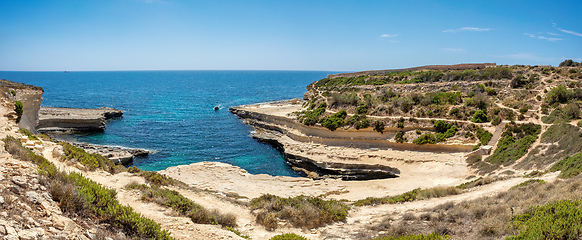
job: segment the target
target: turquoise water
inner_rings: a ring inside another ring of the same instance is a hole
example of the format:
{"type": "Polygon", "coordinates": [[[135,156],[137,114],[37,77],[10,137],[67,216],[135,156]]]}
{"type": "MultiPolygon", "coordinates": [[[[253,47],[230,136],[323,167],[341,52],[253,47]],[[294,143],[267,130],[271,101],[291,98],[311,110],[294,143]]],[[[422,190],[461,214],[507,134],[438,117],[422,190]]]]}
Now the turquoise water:
{"type": "Polygon", "coordinates": [[[312,82],[326,77],[331,72],[311,71],[116,71],[110,72],[0,72],[0,78],[42,87],[45,91],[42,106],[86,108],[109,107],[124,110],[124,117],[109,122],[104,133],[73,135],[76,140],[97,144],[112,145],[153,150],[157,152],[145,158],[136,158],[133,164],[141,169],[156,171],[172,166],[188,164],[203,161],[219,161],[239,166],[254,174],[264,173],[271,175],[300,176],[284,162],[283,155],[268,145],[257,142],[249,136],[252,128],[244,124],[235,116],[229,112],[227,108],[239,105],[304,97],[306,86],[312,82]],[[222,106],[218,112],[212,109],[217,105],[222,106]]]}

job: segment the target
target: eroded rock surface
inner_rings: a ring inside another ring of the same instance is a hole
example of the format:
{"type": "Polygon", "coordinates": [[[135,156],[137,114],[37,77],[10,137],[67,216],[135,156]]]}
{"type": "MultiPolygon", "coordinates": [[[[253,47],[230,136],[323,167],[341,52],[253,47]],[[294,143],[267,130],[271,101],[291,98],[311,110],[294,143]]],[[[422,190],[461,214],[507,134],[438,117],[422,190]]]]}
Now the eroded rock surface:
{"type": "Polygon", "coordinates": [[[39,111],[39,122],[37,127],[37,131],[42,132],[67,131],[74,131],[93,132],[104,131],[107,120],[120,117],[123,115],[123,111],[105,107],[101,108],[93,109],[63,108],[47,107],[41,107],[39,111]]]}

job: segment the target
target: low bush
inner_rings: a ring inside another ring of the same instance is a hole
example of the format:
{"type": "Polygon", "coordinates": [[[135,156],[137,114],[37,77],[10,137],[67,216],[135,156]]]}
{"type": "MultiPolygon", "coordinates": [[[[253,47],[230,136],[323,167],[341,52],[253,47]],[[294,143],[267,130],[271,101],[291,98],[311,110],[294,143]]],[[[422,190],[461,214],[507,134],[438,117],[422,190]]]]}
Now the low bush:
{"type": "Polygon", "coordinates": [[[299,196],[291,198],[282,198],[274,195],[266,194],[258,198],[252,199],[250,204],[252,211],[256,214],[256,222],[270,229],[276,229],[278,226],[278,219],[282,219],[286,220],[292,225],[296,227],[309,228],[319,227],[329,223],[345,220],[347,216],[348,206],[338,201],[332,200],[324,200],[320,198],[303,196],[299,196]]]}
{"type": "Polygon", "coordinates": [[[528,186],[532,184],[542,184],[547,182],[541,179],[530,179],[512,187],[511,189],[520,188],[520,187],[524,187],[528,186]]]}
{"type": "Polygon", "coordinates": [[[487,145],[487,144],[490,140],[492,138],[493,134],[486,130],[482,128],[478,128],[476,132],[476,135],[477,137],[480,141],[481,145],[487,145]]]}
{"type": "Polygon", "coordinates": [[[550,168],[550,171],[562,171],[559,175],[560,178],[568,178],[576,176],[582,172],[582,152],[579,152],[573,156],[567,157],[559,161],[550,168]]]}
{"type": "Polygon", "coordinates": [[[404,136],[404,132],[402,131],[400,131],[396,133],[394,138],[396,142],[401,143],[403,143],[405,140],[404,136]]]}
{"type": "Polygon", "coordinates": [[[372,126],[373,126],[374,130],[377,132],[383,133],[383,132],[385,128],[384,122],[378,120],[374,122],[372,126]]]}
{"type": "Polygon", "coordinates": [[[306,110],[299,113],[299,121],[305,124],[305,125],[312,126],[319,122],[319,116],[326,112],[325,111],[327,106],[326,102],[322,102],[316,109],[312,110],[306,110]]]}
{"type": "Polygon", "coordinates": [[[282,234],[274,236],[268,240],[308,240],[308,239],[302,236],[292,233],[285,233],[287,234],[282,234]]]}
{"type": "Polygon", "coordinates": [[[413,143],[418,145],[429,144],[434,144],[436,143],[436,139],[434,134],[430,133],[426,133],[422,135],[414,140],[413,139],[413,143]]]}
{"type": "Polygon", "coordinates": [[[356,109],[356,114],[366,114],[368,111],[368,106],[364,104],[359,105],[356,109]]]}
{"type": "Polygon", "coordinates": [[[563,200],[540,206],[531,207],[529,211],[514,217],[511,220],[513,227],[519,230],[519,234],[506,237],[507,240],[530,239],[579,239],[582,233],[582,201],[578,200],[563,200]]]}
{"type": "Polygon", "coordinates": [[[39,171],[48,187],[53,199],[58,202],[62,211],[81,216],[86,216],[110,224],[115,227],[123,229],[125,233],[132,237],[138,238],[159,239],[173,239],[166,230],[162,231],[160,225],[151,220],[133,211],[131,207],[127,206],[123,206],[116,200],[116,191],[104,187],[78,173],[67,173],[61,172],[51,163],[43,157],[35,154],[31,151],[23,147],[20,141],[9,136],[3,139],[5,143],[5,149],[16,158],[26,161],[31,161],[39,166],[39,171]]]}
{"type": "Polygon", "coordinates": [[[499,125],[501,123],[501,119],[498,115],[494,120],[491,121],[491,124],[495,126],[499,125]]]}
{"type": "Polygon", "coordinates": [[[371,240],[445,240],[450,239],[450,236],[441,234],[431,233],[432,234],[424,235],[423,234],[405,235],[396,237],[390,236],[381,237],[373,239],[371,240]]]}
{"type": "Polygon", "coordinates": [[[329,117],[325,118],[321,120],[321,124],[325,127],[332,131],[333,131],[342,126],[345,125],[344,120],[347,116],[347,112],[345,110],[341,110],[341,111],[335,113],[329,117]]]}
{"type": "Polygon", "coordinates": [[[487,115],[484,110],[479,110],[474,113],[472,118],[471,119],[472,122],[478,123],[482,123],[487,122],[489,121],[487,115]]]}
{"type": "Polygon", "coordinates": [[[507,165],[512,163],[523,156],[528,152],[529,148],[536,140],[541,130],[541,126],[535,124],[530,123],[526,124],[523,124],[519,126],[506,125],[507,130],[503,133],[501,139],[498,141],[496,150],[493,154],[485,159],[485,161],[495,164],[503,165],[507,165]]]}
{"type": "Polygon", "coordinates": [[[400,195],[384,197],[380,198],[370,197],[354,202],[353,205],[358,206],[372,205],[387,204],[393,204],[407,202],[411,202],[411,201],[428,199],[442,197],[452,195],[456,195],[462,192],[460,188],[454,187],[434,187],[436,188],[422,189],[418,188],[400,195]]]}
{"type": "Polygon", "coordinates": [[[27,136],[29,140],[38,140],[40,139],[36,136],[30,131],[24,128],[20,128],[19,131],[23,134],[27,136]]]}
{"type": "Polygon", "coordinates": [[[139,189],[142,193],[142,200],[157,203],[171,208],[183,215],[189,217],[195,223],[221,225],[227,227],[236,227],[236,217],[232,214],[221,214],[216,211],[208,211],[201,206],[193,202],[176,191],[161,188],[157,186],[148,187],[147,185],[134,185],[128,185],[127,189],[139,189]]]}
{"type": "Polygon", "coordinates": [[[86,152],[86,151],[82,149],[65,142],[58,143],[63,146],[64,152],[65,153],[64,157],[66,160],[77,161],[86,167],[90,170],[94,170],[100,168],[111,173],[115,173],[115,165],[112,160],[106,158],[101,155],[97,154],[90,154],[86,152]]]}

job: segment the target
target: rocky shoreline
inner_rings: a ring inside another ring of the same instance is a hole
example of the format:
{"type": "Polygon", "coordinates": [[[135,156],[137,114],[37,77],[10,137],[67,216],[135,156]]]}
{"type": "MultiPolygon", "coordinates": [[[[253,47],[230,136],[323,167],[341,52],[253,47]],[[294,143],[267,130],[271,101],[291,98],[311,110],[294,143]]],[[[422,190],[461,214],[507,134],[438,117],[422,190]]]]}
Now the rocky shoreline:
{"type": "Polygon", "coordinates": [[[288,163],[302,171],[306,172],[308,176],[315,179],[328,178],[338,178],[344,180],[367,180],[391,178],[397,177],[400,172],[397,168],[378,164],[371,165],[369,164],[362,164],[352,163],[354,164],[339,163],[319,162],[304,156],[290,153],[285,151],[284,145],[279,142],[280,136],[271,130],[259,129],[260,130],[251,136],[258,141],[268,144],[272,146],[283,154],[288,163]]]}

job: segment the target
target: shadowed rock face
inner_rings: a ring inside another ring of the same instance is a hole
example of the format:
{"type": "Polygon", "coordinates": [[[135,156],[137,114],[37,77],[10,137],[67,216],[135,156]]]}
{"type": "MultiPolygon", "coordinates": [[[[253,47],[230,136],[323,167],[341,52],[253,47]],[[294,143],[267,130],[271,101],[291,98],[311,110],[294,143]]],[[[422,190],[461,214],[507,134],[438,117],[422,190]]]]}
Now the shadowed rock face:
{"type": "Polygon", "coordinates": [[[36,130],[40,132],[63,131],[72,131],[95,132],[104,131],[106,123],[106,120],[123,116],[123,111],[110,108],[84,109],[68,108],[41,107],[39,113],[39,122],[36,130]]]}
{"type": "Polygon", "coordinates": [[[321,176],[335,178],[340,178],[343,180],[365,180],[391,178],[398,177],[400,170],[389,166],[374,164],[373,165],[367,164],[338,163],[324,162],[318,162],[303,156],[294,155],[286,152],[283,145],[278,140],[280,136],[275,132],[271,130],[261,129],[264,130],[260,133],[253,134],[253,138],[260,142],[266,143],[271,145],[284,154],[285,158],[291,165],[308,170],[309,171],[318,173],[321,176]]]}

